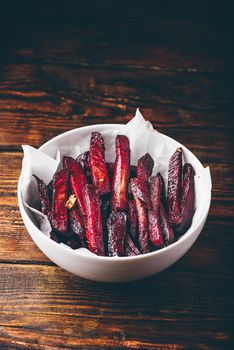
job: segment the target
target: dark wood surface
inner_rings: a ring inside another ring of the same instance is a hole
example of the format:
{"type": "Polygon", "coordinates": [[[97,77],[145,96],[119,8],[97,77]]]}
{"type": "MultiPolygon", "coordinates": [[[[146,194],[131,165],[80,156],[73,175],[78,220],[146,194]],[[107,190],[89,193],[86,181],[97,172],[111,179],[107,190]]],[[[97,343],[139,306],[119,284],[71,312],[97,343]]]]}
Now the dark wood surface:
{"type": "Polygon", "coordinates": [[[103,0],[93,3],[86,1],[71,1],[66,4],[28,5],[16,4],[13,12],[10,5],[1,14],[0,53],[0,247],[0,349],[203,349],[233,349],[234,290],[233,284],[234,208],[234,103],[234,76],[231,17],[226,5],[213,1],[150,2],[143,5],[141,1],[109,2],[103,0]],[[63,271],[44,256],[31,240],[22,222],[17,205],[16,191],[22,158],[21,144],[29,144],[36,147],[60,133],[80,126],[106,122],[126,123],[133,115],[137,106],[158,130],[176,139],[191,149],[205,165],[210,166],[213,181],[212,204],[207,222],[198,240],[183,258],[167,270],[146,280],[123,284],[105,284],[90,282],[63,271]]]}

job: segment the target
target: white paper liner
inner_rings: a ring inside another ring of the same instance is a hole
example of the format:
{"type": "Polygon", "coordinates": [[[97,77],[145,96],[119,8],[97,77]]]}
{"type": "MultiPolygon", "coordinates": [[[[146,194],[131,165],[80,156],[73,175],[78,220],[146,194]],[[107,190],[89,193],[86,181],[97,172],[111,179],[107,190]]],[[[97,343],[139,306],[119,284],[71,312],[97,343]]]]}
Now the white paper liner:
{"type": "MultiPolygon", "coordinates": [[[[126,125],[121,127],[118,124],[114,130],[110,128],[102,132],[105,143],[105,157],[108,162],[115,160],[115,136],[118,134],[123,134],[129,137],[131,152],[131,164],[136,165],[139,158],[148,151],[155,162],[153,172],[154,175],[159,171],[164,178],[167,187],[168,162],[171,156],[175,151],[175,146],[167,142],[164,136],[153,128],[150,122],[146,121],[137,108],[135,117],[130,120],[126,125]]],[[[35,174],[47,184],[50,182],[56,170],[62,167],[62,159],[65,154],[75,158],[83,152],[89,150],[90,138],[87,138],[87,142],[81,144],[71,145],[59,148],[55,159],[43,152],[27,145],[23,145],[24,156],[22,166],[22,197],[24,205],[32,211],[40,229],[45,235],[50,236],[51,226],[46,216],[39,211],[39,198],[36,180],[31,175],[35,174]]],[[[196,173],[195,178],[195,202],[196,210],[193,219],[192,226],[196,224],[200,219],[203,213],[206,203],[207,194],[212,188],[209,166],[205,168],[195,169],[196,173]]],[[[84,254],[93,254],[85,248],[79,248],[78,250],[84,254]]],[[[186,152],[183,152],[184,157],[186,162],[186,152]]]]}

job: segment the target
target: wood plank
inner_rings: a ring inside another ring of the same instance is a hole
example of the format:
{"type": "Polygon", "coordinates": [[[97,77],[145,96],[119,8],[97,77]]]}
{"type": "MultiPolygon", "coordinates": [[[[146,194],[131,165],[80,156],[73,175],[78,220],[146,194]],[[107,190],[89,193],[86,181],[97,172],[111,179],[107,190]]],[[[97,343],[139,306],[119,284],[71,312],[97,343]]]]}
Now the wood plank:
{"type": "Polygon", "coordinates": [[[231,341],[231,326],[233,303],[231,280],[224,275],[206,273],[201,271],[191,273],[185,277],[184,273],[179,271],[176,266],[158,275],[146,280],[132,283],[115,285],[89,282],[67,273],[56,267],[25,265],[8,265],[0,264],[1,308],[0,336],[1,344],[22,346],[24,348],[54,347],[65,346],[72,349],[76,347],[90,349],[100,347],[117,349],[121,348],[144,349],[170,349],[199,348],[214,349],[217,343],[220,349],[226,349],[231,341]],[[196,311],[199,303],[199,312],[196,311]]]}
{"type": "Polygon", "coordinates": [[[116,69],[120,66],[124,66],[129,69],[143,69],[170,70],[195,72],[230,71],[233,67],[230,33],[225,26],[219,27],[208,21],[185,19],[165,19],[143,18],[140,13],[133,19],[119,17],[103,25],[96,21],[86,20],[86,26],[82,24],[83,18],[79,18],[74,25],[65,26],[60,24],[55,26],[41,26],[33,24],[29,26],[16,26],[15,30],[9,29],[7,37],[1,39],[4,52],[0,59],[1,63],[27,63],[80,66],[101,67],[116,69]]]}
{"type": "MultiPolygon", "coordinates": [[[[0,97],[0,117],[2,130],[0,142],[1,147],[15,147],[22,143],[29,143],[37,147],[46,140],[59,133],[82,125],[111,122],[120,123],[126,123],[135,113],[136,107],[140,107],[146,118],[153,122],[154,126],[165,133],[171,132],[171,135],[183,133],[188,133],[188,128],[197,128],[196,137],[201,138],[207,131],[207,126],[213,130],[225,131],[226,135],[216,139],[216,143],[223,142],[223,137],[228,137],[229,145],[233,148],[232,134],[234,126],[232,96],[233,92],[226,75],[209,75],[181,73],[141,71],[136,74],[128,70],[115,71],[79,68],[75,69],[54,66],[16,65],[8,65],[1,68],[0,97]]],[[[207,137],[202,141],[206,142],[207,137]]]]}

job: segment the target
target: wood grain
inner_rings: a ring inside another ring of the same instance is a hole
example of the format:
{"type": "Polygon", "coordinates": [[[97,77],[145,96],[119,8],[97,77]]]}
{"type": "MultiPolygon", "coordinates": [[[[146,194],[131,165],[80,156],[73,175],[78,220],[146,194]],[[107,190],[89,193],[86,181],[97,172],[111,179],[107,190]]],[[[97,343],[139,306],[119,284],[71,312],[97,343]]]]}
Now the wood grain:
{"type": "Polygon", "coordinates": [[[190,276],[184,279],[184,273],[175,266],[162,274],[141,282],[137,282],[129,284],[115,285],[93,283],[78,278],[55,267],[26,265],[7,265],[1,264],[1,285],[6,287],[2,296],[1,311],[1,343],[9,344],[9,340],[18,345],[29,349],[33,344],[36,348],[45,346],[74,348],[78,345],[82,348],[100,346],[108,348],[153,349],[158,346],[164,349],[173,348],[171,344],[177,344],[174,348],[178,349],[190,346],[194,349],[203,346],[226,346],[230,344],[231,309],[233,305],[233,300],[230,288],[230,279],[223,275],[221,286],[217,287],[216,279],[202,272],[191,272],[190,276]],[[191,329],[190,322],[196,321],[196,329],[191,329]],[[196,305],[199,300],[200,307],[199,314],[196,305]],[[177,294],[177,303],[172,297],[177,294]],[[19,279],[16,285],[14,276],[19,279]],[[174,327],[175,321],[177,325],[176,331],[174,327]]]}
{"type": "Polygon", "coordinates": [[[90,28],[84,27],[81,21],[77,21],[75,26],[55,26],[37,28],[39,26],[21,26],[9,36],[5,45],[6,49],[5,54],[0,59],[1,63],[28,63],[62,65],[76,67],[98,67],[110,69],[117,69],[125,67],[129,70],[134,70],[137,75],[137,70],[146,69],[169,71],[186,71],[191,73],[202,72],[227,72],[232,70],[231,36],[222,34],[216,26],[211,27],[209,22],[202,21],[198,22],[186,19],[182,21],[178,19],[171,20],[160,20],[156,22],[150,17],[147,21],[138,17],[138,20],[126,20],[122,19],[117,33],[114,29],[114,20],[103,28],[95,22],[89,24],[90,28]],[[62,55],[57,53],[63,47],[62,55]]]}
{"type": "MultiPolygon", "coordinates": [[[[127,122],[134,115],[136,107],[140,107],[144,115],[161,131],[179,139],[182,133],[191,145],[197,142],[197,147],[207,147],[211,144],[216,148],[227,138],[228,147],[221,156],[227,158],[233,149],[233,117],[232,90],[225,75],[207,75],[150,71],[141,71],[136,74],[128,70],[115,71],[83,68],[76,69],[60,67],[50,65],[38,66],[25,64],[23,65],[7,65],[1,70],[0,93],[0,114],[2,131],[0,141],[0,146],[6,148],[19,147],[19,144],[28,143],[37,147],[45,141],[60,133],[76,127],[89,124],[110,122],[121,123],[127,122]],[[219,133],[211,133],[207,134],[207,127],[219,133]],[[193,129],[196,134],[191,138],[191,133],[193,129]]],[[[214,149],[213,155],[220,153],[218,149],[214,149]]]]}

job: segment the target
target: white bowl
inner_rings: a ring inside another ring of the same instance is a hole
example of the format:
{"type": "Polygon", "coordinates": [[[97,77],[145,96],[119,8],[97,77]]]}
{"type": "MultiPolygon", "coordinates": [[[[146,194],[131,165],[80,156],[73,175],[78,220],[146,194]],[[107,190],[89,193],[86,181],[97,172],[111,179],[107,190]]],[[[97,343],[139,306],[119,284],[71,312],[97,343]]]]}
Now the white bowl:
{"type": "MultiPolygon", "coordinates": [[[[105,282],[120,282],[131,281],[147,277],[160,272],[173,264],[186,253],[196,240],[200,233],[205,223],[209,210],[211,199],[211,189],[208,185],[203,195],[204,199],[200,217],[180,239],[171,245],[160,250],[143,255],[132,257],[101,257],[90,253],[85,249],[80,249],[75,251],[63,245],[58,244],[43,234],[37,226],[32,212],[23,204],[21,191],[22,187],[22,173],[18,183],[18,201],[21,214],[25,225],[31,237],[42,252],[57,265],[74,274],[90,280],[105,282]]],[[[62,134],[52,139],[40,147],[40,150],[53,157],[55,156],[58,148],[78,143],[82,140],[89,138],[92,131],[96,131],[103,132],[108,129],[116,129],[116,124],[105,124],[82,127],[62,134]]],[[[180,146],[182,146],[187,161],[191,163],[197,173],[204,171],[203,166],[193,153],[181,144],[165,135],[161,134],[167,143],[175,149],[180,146]]],[[[119,129],[123,126],[118,125],[119,129]]],[[[196,210],[199,210],[198,205],[196,210]]]]}

